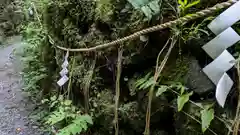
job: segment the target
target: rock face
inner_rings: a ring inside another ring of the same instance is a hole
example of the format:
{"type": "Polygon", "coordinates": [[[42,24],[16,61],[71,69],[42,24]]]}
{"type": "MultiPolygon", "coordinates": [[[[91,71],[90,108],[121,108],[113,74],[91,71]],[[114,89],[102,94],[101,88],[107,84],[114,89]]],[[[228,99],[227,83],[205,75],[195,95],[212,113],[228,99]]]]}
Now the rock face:
{"type": "Polygon", "coordinates": [[[184,82],[186,83],[187,87],[194,91],[195,92],[200,95],[213,91],[215,87],[213,83],[208,78],[204,73],[198,62],[194,57],[190,57],[189,60],[190,61],[189,65],[189,69],[185,76],[184,77],[184,82]]]}

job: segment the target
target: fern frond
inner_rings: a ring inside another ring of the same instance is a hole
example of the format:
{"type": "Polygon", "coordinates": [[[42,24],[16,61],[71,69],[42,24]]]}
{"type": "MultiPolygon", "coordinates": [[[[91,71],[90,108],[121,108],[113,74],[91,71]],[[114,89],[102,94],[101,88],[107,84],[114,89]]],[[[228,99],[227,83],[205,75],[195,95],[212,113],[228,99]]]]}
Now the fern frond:
{"type": "Polygon", "coordinates": [[[75,135],[85,131],[87,131],[88,127],[88,124],[92,125],[93,123],[91,116],[87,115],[82,115],[77,117],[75,117],[77,118],[73,120],[71,124],[70,124],[64,128],[60,130],[60,132],[56,135],[75,135]]]}

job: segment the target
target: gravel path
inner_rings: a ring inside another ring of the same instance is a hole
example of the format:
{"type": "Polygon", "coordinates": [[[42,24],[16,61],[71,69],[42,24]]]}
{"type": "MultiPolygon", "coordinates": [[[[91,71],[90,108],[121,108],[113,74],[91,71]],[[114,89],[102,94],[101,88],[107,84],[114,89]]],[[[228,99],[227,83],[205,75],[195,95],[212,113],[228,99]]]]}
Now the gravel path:
{"type": "Polygon", "coordinates": [[[29,114],[32,110],[34,106],[30,101],[29,103],[27,96],[23,94],[22,90],[21,89],[21,78],[19,74],[20,69],[20,65],[17,59],[13,58],[12,57],[12,52],[16,47],[20,45],[21,44],[16,44],[1,48],[0,49],[0,135],[42,135],[38,132],[38,127],[28,120],[28,116],[29,114]]]}

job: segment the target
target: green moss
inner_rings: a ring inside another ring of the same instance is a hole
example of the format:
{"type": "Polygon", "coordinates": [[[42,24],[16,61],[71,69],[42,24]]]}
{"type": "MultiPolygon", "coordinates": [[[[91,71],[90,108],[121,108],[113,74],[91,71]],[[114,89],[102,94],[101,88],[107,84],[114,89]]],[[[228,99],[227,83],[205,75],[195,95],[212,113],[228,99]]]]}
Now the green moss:
{"type": "Polygon", "coordinates": [[[189,67],[189,60],[187,56],[183,56],[181,57],[176,60],[170,61],[170,64],[167,65],[170,65],[165,68],[166,69],[163,73],[163,81],[168,81],[179,82],[183,82],[181,83],[185,82],[183,80],[184,75],[186,75],[188,71],[189,67]]]}
{"type": "Polygon", "coordinates": [[[114,12],[113,7],[114,9],[113,4],[111,4],[110,0],[98,0],[96,3],[96,19],[99,19],[103,21],[103,22],[107,22],[111,20],[112,20],[112,16],[114,12]]]}

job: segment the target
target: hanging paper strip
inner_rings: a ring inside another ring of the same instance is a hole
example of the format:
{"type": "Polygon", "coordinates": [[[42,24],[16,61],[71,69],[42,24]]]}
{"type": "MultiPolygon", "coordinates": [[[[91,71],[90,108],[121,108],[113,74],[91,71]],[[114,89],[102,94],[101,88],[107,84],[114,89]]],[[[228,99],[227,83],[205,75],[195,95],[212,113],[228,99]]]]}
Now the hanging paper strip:
{"type": "Polygon", "coordinates": [[[202,47],[205,52],[212,58],[215,59],[210,64],[203,68],[204,73],[208,76],[211,81],[216,85],[216,93],[215,97],[216,97],[218,103],[223,107],[224,107],[227,96],[229,93],[233,85],[233,83],[232,79],[225,73],[235,65],[235,60],[234,58],[226,49],[232,46],[236,43],[240,41],[240,37],[231,27],[233,24],[240,20],[240,1],[236,3],[221,14],[208,25],[208,27],[213,33],[217,35],[218,36],[206,44],[202,47]]]}
{"type": "Polygon", "coordinates": [[[57,83],[60,87],[64,85],[69,79],[67,75],[69,71],[68,72],[68,68],[67,70],[69,64],[68,60],[69,52],[67,51],[66,55],[65,55],[63,64],[61,65],[62,69],[60,72],[61,77],[59,81],[57,83]]]}

